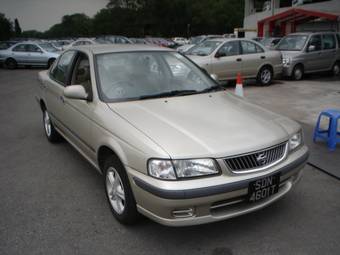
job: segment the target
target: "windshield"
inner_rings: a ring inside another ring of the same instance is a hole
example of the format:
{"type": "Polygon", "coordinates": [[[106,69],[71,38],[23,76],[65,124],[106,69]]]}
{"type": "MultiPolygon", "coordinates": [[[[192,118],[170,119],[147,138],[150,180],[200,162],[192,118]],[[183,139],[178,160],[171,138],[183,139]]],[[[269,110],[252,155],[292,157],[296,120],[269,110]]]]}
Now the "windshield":
{"type": "Polygon", "coordinates": [[[44,50],[50,52],[54,52],[59,51],[50,43],[42,43],[44,44],[40,44],[38,45],[44,49],[44,50]]]}
{"type": "Polygon", "coordinates": [[[202,43],[198,45],[197,45],[190,49],[187,53],[187,55],[191,55],[206,56],[210,55],[222,42],[218,41],[206,41],[202,43]]]}
{"type": "Polygon", "coordinates": [[[283,38],[278,45],[277,49],[283,51],[301,51],[303,48],[307,40],[308,36],[306,35],[291,35],[283,38]]]}
{"type": "Polygon", "coordinates": [[[219,88],[215,82],[209,78],[196,66],[181,54],[174,52],[126,52],[122,53],[114,53],[100,54],[96,56],[96,63],[99,85],[99,89],[102,99],[107,102],[134,100],[139,100],[153,98],[158,98],[168,96],[175,96],[207,92],[219,88]]]}

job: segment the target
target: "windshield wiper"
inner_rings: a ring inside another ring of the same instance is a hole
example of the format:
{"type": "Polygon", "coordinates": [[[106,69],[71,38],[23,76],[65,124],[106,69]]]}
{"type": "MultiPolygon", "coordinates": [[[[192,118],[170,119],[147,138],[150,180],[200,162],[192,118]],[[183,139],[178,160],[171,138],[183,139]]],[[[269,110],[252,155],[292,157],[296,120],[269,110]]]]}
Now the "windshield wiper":
{"type": "Polygon", "coordinates": [[[142,100],[156,98],[169,97],[178,96],[182,96],[195,94],[199,92],[200,91],[192,90],[175,90],[173,91],[165,92],[157,94],[149,95],[142,96],[137,99],[142,100]]]}
{"type": "Polygon", "coordinates": [[[220,85],[216,85],[211,87],[210,87],[203,90],[199,91],[199,93],[204,93],[208,92],[217,91],[224,90],[224,88],[220,85]]]}

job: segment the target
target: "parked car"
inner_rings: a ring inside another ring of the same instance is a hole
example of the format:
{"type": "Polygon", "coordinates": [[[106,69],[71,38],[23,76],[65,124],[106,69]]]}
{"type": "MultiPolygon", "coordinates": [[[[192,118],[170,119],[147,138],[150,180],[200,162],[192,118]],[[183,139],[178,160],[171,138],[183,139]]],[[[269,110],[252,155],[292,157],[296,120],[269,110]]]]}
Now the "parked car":
{"type": "Polygon", "coordinates": [[[148,44],[148,43],[145,39],[141,38],[129,38],[132,43],[137,44],[148,44]]]}
{"type": "Polygon", "coordinates": [[[170,49],[143,45],[91,45],[72,49],[63,53],[50,70],[39,73],[40,84],[37,97],[42,112],[45,133],[48,140],[54,143],[62,136],[68,141],[102,174],[107,197],[114,216],[122,223],[131,224],[138,218],[138,212],[164,225],[177,226],[200,224],[227,219],[263,208],[285,195],[299,179],[308,156],[308,148],[304,145],[300,124],[252,104],[226,91],[205,73],[184,56],[170,49]]]}
{"type": "Polygon", "coordinates": [[[319,33],[297,33],[291,34],[283,38],[277,46],[276,49],[282,52],[283,58],[283,74],[296,80],[299,80],[303,79],[304,74],[325,71],[332,71],[334,75],[339,75],[340,71],[340,38],[339,34],[328,32],[321,32],[319,33]]]}
{"type": "Polygon", "coordinates": [[[64,50],[69,49],[76,46],[86,45],[90,45],[97,44],[97,41],[93,39],[87,38],[82,38],[78,39],[68,44],[63,46],[62,49],[64,50]]]}
{"type": "Polygon", "coordinates": [[[275,46],[280,42],[282,38],[278,37],[264,37],[266,38],[262,38],[259,42],[260,43],[264,46],[269,49],[275,49],[275,46]]]}
{"type": "Polygon", "coordinates": [[[123,36],[106,35],[104,36],[100,36],[95,39],[96,42],[100,44],[132,44],[133,42],[129,39],[128,38],[123,36]]]}
{"type": "Polygon", "coordinates": [[[61,51],[65,48],[68,47],[66,46],[72,43],[72,41],[70,40],[59,40],[55,41],[51,41],[50,43],[56,48],[60,51],[61,51]]]}
{"type": "Polygon", "coordinates": [[[18,65],[31,66],[38,66],[47,67],[51,66],[54,61],[61,53],[49,43],[43,42],[21,42],[23,43],[18,43],[5,50],[0,51],[0,63],[2,63],[9,69],[15,69],[18,65]]]}
{"type": "Polygon", "coordinates": [[[202,43],[207,40],[211,39],[220,38],[224,38],[224,36],[216,35],[202,35],[200,36],[196,36],[191,38],[189,42],[189,44],[184,45],[177,48],[177,51],[183,54],[187,54],[188,51],[195,46],[201,43],[202,43]]]}
{"type": "Polygon", "coordinates": [[[254,41],[246,39],[215,39],[211,40],[208,40],[194,47],[187,52],[188,57],[209,73],[217,75],[219,80],[222,81],[235,80],[238,73],[241,73],[244,78],[256,78],[259,83],[263,85],[270,85],[274,77],[276,77],[282,73],[282,60],[280,52],[268,50],[260,44],[254,41]]]}
{"type": "Polygon", "coordinates": [[[178,45],[184,45],[189,43],[189,42],[186,38],[180,37],[176,37],[172,39],[174,40],[173,41],[178,45]]]}

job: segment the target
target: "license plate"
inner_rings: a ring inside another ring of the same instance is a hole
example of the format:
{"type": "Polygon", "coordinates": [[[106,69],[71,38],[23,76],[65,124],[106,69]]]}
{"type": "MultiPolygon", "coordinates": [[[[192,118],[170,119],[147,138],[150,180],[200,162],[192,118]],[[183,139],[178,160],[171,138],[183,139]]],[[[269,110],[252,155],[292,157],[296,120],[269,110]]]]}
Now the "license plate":
{"type": "Polygon", "coordinates": [[[280,179],[280,173],[278,174],[267,177],[254,181],[249,184],[248,193],[248,198],[249,202],[256,202],[269,197],[277,193],[279,189],[280,179]]]}

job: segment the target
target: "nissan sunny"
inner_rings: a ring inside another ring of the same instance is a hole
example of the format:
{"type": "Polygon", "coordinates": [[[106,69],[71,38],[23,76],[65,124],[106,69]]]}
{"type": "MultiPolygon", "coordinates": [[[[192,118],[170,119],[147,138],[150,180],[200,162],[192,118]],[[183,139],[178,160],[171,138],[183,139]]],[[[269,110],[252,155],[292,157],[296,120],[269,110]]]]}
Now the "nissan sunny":
{"type": "Polygon", "coordinates": [[[227,91],[189,59],[173,50],[145,45],[92,45],[72,48],[64,52],[47,71],[39,72],[39,86],[36,97],[42,111],[44,131],[48,140],[54,144],[64,138],[102,174],[106,196],[113,214],[120,223],[133,224],[141,214],[159,223],[170,226],[183,226],[200,224],[223,220],[251,212],[265,207],[288,193],[300,178],[308,156],[308,150],[304,143],[300,125],[289,119],[259,107],[227,91]]]}

